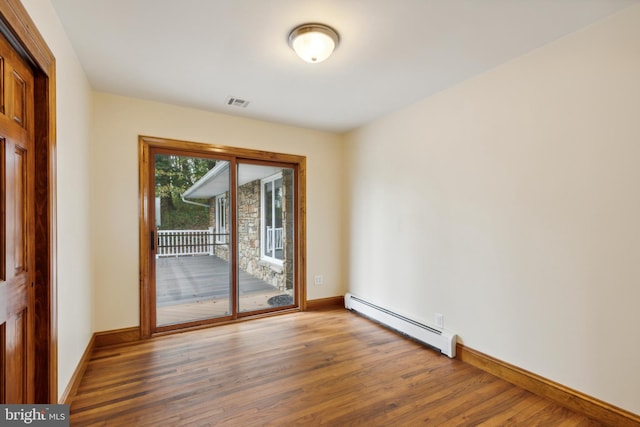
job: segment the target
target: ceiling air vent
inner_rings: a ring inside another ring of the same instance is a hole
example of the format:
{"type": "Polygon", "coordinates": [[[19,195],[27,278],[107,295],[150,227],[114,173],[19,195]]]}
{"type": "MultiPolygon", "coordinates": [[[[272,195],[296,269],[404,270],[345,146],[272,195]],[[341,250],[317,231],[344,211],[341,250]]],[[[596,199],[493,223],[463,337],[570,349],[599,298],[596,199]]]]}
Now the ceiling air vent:
{"type": "Polygon", "coordinates": [[[226,103],[227,105],[232,106],[238,107],[245,108],[249,105],[249,101],[230,96],[230,97],[227,98],[226,103]]]}

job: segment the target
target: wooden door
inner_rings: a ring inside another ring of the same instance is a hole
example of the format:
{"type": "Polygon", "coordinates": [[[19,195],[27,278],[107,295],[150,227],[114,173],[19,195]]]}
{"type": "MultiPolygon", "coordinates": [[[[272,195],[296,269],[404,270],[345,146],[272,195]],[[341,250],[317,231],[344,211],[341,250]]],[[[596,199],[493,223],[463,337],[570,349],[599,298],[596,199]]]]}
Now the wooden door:
{"type": "Polygon", "coordinates": [[[35,319],[34,304],[34,248],[35,244],[34,199],[34,125],[33,102],[34,78],[29,66],[23,62],[4,37],[0,38],[0,274],[0,403],[28,403],[34,400],[34,323],[35,319]]]}

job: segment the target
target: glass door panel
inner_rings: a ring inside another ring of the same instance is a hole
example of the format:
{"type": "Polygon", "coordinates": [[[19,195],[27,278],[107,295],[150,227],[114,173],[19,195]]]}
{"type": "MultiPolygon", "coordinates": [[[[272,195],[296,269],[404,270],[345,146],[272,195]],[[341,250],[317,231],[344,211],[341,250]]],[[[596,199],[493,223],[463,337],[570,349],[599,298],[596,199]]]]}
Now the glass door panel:
{"type": "Polygon", "coordinates": [[[295,206],[294,169],[280,166],[240,163],[237,170],[237,207],[238,313],[262,311],[297,305],[294,282],[295,238],[295,206]]]}
{"type": "Polygon", "coordinates": [[[194,322],[199,320],[231,316],[233,307],[230,247],[230,165],[228,161],[205,157],[184,156],[156,153],[154,157],[155,215],[155,314],[156,327],[194,322]]]}

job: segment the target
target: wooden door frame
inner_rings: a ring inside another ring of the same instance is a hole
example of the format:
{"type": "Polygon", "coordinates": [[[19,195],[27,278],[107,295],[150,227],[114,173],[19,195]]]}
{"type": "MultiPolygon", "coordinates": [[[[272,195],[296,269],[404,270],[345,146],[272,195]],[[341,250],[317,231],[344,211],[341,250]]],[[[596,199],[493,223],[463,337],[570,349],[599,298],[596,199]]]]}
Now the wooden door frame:
{"type": "Polygon", "coordinates": [[[57,403],[58,394],[57,361],[57,287],[56,178],[55,58],[22,4],[19,0],[1,0],[0,5],[0,31],[9,41],[17,52],[30,64],[34,74],[34,103],[35,201],[35,286],[35,366],[34,377],[35,403],[57,403]]]}
{"type": "MultiPolygon", "coordinates": [[[[148,296],[151,291],[150,282],[154,274],[150,270],[150,242],[149,238],[153,225],[150,220],[151,205],[155,199],[155,194],[150,194],[149,185],[150,162],[149,155],[151,149],[160,148],[191,153],[198,152],[246,160],[262,160],[293,164],[297,165],[297,179],[296,183],[297,205],[295,220],[297,224],[296,232],[297,246],[295,257],[295,263],[296,267],[294,271],[297,286],[298,308],[276,312],[260,313],[250,317],[240,317],[229,322],[235,322],[290,311],[306,311],[306,157],[302,156],[239,148],[205,143],[191,142],[146,136],[139,136],[139,226],[140,292],[140,337],[144,339],[154,336],[151,324],[152,307],[150,305],[148,296]]],[[[235,215],[231,214],[232,228],[235,229],[235,215]]],[[[209,322],[193,328],[213,326],[209,322]]],[[[235,185],[233,179],[230,184],[235,185]]]]}

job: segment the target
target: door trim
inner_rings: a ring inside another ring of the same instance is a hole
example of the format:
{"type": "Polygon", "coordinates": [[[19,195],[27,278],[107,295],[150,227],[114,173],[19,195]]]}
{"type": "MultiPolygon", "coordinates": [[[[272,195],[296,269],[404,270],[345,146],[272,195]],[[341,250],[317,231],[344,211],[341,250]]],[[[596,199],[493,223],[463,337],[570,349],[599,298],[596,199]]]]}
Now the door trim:
{"type": "MultiPolygon", "coordinates": [[[[154,203],[155,194],[150,194],[149,186],[150,162],[149,154],[152,149],[170,149],[174,151],[199,152],[226,157],[232,157],[243,160],[258,160],[296,164],[298,169],[297,193],[298,207],[296,214],[297,230],[296,238],[298,243],[297,247],[294,273],[298,288],[298,309],[278,311],[277,313],[306,310],[306,157],[296,155],[268,152],[259,150],[238,148],[206,143],[192,142],[147,136],[139,136],[139,227],[140,291],[140,335],[142,339],[161,334],[152,332],[151,317],[153,308],[150,304],[151,299],[147,297],[151,291],[150,281],[153,274],[150,270],[150,245],[149,236],[154,224],[150,222],[151,203],[154,203]]],[[[257,317],[273,315],[273,311],[268,313],[259,313],[251,317],[257,317]]],[[[250,317],[240,317],[230,322],[243,321],[250,317]]],[[[210,327],[211,323],[195,327],[210,327]]]]}
{"type": "Polygon", "coordinates": [[[56,178],[55,58],[25,9],[19,0],[3,0],[0,4],[0,31],[10,42],[16,50],[32,67],[34,74],[34,106],[35,198],[35,308],[35,366],[34,379],[35,403],[57,403],[58,391],[57,364],[57,287],[56,178]]]}

